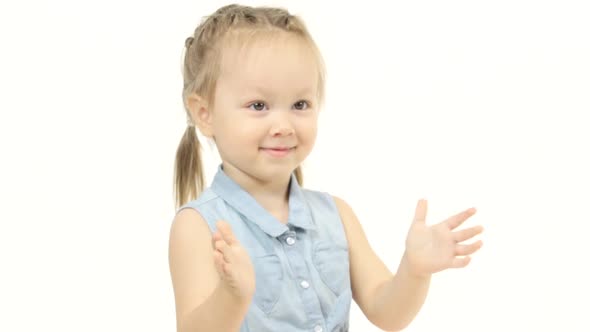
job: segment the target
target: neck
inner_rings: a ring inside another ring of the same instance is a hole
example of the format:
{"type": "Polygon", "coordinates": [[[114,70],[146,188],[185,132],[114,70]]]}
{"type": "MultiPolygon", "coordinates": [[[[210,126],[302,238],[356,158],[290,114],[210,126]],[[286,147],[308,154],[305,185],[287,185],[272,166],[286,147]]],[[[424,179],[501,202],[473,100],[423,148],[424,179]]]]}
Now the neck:
{"type": "Polygon", "coordinates": [[[234,181],[242,188],[255,198],[258,203],[282,222],[286,222],[288,211],[289,189],[290,174],[283,178],[270,180],[257,178],[240,170],[233,166],[223,162],[223,172],[234,181]]]}

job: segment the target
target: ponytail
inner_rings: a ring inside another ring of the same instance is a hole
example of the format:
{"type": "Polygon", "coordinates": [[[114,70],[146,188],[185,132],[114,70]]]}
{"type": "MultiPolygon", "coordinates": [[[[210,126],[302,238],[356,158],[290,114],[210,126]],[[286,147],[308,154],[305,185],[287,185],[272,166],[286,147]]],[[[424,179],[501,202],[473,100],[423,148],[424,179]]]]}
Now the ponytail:
{"type": "Polygon", "coordinates": [[[302,166],[298,166],[294,171],[296,179],[299,185],[299,186],[303,186],[303,175],[301,167],[302,166]]]}
{"type": "Polygon", "coordinates": [[[201,150],[200,143],[197,136],[195,127],[189,125],[181,139],[176,154],[174,172],[174,187],[175,205],[176,209],[190,201],[196,199],[199,194],[203,191],[204,181],[203,167],[201,157],[201,150]]]}

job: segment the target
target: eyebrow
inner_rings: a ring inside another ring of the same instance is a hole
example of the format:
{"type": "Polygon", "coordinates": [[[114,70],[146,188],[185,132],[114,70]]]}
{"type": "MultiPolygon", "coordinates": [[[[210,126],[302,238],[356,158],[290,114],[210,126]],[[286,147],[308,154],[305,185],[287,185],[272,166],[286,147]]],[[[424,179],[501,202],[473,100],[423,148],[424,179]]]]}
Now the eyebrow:
{"type": "MultiPolygon", "coordinates": [[[[264,95],[266,95],[270,94],[270,91],[262,87],[258,86],[249,86],[247,91],[250,92],[255,92],[260,93],[264,95]]],[[[298,96],[305,95],[311,95],[315,94],[315,92],[312,88],[308,87],[305,88],[297,90],[292,90],[297,92],[294,94],[298,96]]]]}

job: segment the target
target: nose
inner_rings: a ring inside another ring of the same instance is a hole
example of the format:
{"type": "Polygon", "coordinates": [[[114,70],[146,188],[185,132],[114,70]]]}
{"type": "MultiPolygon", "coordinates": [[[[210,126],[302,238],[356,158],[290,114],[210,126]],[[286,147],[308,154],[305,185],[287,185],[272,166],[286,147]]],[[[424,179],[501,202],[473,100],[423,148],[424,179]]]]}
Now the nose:
{"type": "Polygon", "coordinates": [[[270,131],[271,136],[275,137],[278,136],[286,136],[294,134],[295,130],[291,120],[289,111],[279,111],[274,113],[272,124],[270,131]]]}

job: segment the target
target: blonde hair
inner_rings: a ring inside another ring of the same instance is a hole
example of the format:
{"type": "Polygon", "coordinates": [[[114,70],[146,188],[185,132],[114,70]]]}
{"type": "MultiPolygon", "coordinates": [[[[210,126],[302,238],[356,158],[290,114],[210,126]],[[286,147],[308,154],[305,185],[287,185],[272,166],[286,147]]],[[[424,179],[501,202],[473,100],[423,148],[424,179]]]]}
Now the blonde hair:
{"type": "MultiPolygon", "coordinates": [[[[315,55],[318,66],[318,88],[317,95],[320,107],[324,102],[325,68],[322,56],[318,48],[301,18],[291,14],[285,9],[273,7],[253,7],[231,4],[220,8],[210,16],[204,18],[196,29],[193,36],[188,37],[185,42],[186,51],[184,56],[183,73],[184,84],[182,94],[184,107],[187,114],[187,119],[190,119],[190,112],[187,103],[187,99],[191,94],[196,93],[209,101],[208,105],[212,108],[215,88],[220,69],[222,42],[228,34],[236,31],[263,32],[272,32],[281,31],[291,33],[306,41],[315,55]]],[[[195,127],[188,125],[177,149],[174,170],[174,189],[176,209],[190,201],[197,198],[204,188],[205,181],[201,156],[201,149],[195,127]]],[[[303,185],[303,177],[300,165],[294,172],[299,185],[303,185]]]]}

